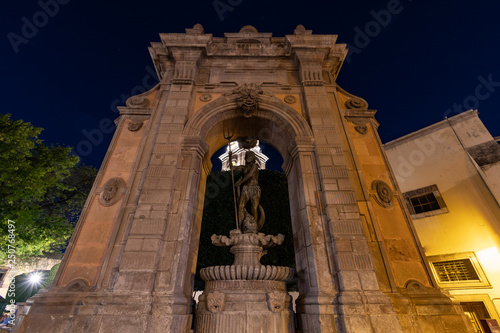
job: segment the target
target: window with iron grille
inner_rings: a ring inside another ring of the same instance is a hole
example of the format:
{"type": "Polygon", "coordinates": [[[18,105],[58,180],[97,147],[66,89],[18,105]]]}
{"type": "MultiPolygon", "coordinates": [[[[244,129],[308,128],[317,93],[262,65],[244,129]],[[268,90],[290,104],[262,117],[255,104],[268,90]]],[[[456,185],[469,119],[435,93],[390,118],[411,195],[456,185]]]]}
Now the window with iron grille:
{"type": "Polygon", "coordinates": [[[460,259],[462,260],[457,260],[437,262],[433,262],[433,264],[440,282],[467,281],[478,281],[479,277],[474,268],[473,265],[469,259],[460,259]]]}
{"type": "Polygon", "coordinates": [[[428,216],[440,214],[449,212],[446,205],[436,185],[432,185],[404,193],[403,194],[404,198],[411,215],[415,219],[428,216]]]}
{"type": "Polygon", "coordinates": [[[463,253],[445,254],[437,255],[428,257],[431,269],[440,287],[447,289],[460,289],[491,288],[491,285],[474,252],[461,252],[463,253]]]}

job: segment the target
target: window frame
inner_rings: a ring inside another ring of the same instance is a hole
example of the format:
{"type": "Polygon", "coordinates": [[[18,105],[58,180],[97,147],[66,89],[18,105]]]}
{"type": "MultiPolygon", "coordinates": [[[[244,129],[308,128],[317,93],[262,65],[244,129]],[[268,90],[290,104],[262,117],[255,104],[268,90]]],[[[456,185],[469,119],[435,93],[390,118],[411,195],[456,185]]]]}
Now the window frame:
{"type": "Polygon", "coordinates": [[[437,185],[431,185],[403,193],[403,197],[410,213],[412,219],[418,219],[426,217],[448,213],[449,211],[442,197],[437,185]],[[428,211],[419,213],[416,213],[413,205],[410,199],[423,196],[431,193],[433,194],[440,208],[435,210],[428,211]]]}
{"type": "Polygon", "coordinates": [[[428,256],[429,265],[434,276],[436,281],[441,288],[446,289],[480,289],[484,288],[491,289],[492,287],[474,252],[462,252],[464,253],[446,254],[442,255],[428,256]],[[479,279],[479,280],[448,281],[440,281],[438,273],[433,263],[451,261],[456,261],[458,260],[469,260],[479,279]]]}

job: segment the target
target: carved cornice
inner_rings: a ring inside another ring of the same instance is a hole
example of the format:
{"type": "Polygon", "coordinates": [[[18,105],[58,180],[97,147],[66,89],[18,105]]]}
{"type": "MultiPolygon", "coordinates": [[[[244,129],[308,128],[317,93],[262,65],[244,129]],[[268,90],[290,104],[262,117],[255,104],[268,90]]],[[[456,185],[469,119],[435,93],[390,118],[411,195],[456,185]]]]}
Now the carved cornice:
{"type": "Polygon", "coordinates": [[[150,116],[152,112],[152,108],[142,108],[120,107],[121,106],[117,107],[119,111],[121,116],[150,116]]]}
{"type": "Polygon", "coordinates": [[[358,125],[363,125],[370,121],[375,121],[375,116],[376,110],[346,110],[344,114],[344,117],[349,121],[354,123],[358,125]]]}
{"type": "Polygon", "coordinates": [[[321,73],[325,71],[330,72],[335,79],[347,54],[346,44],[336,44],[337,35],[313,35],[311,30],[306,30],[302,25],[296,28],[293,35],[287,35],[283,37],[273,37],[271,33],[260,33],[255,28],[248,26],[244,27],[237,33],[225,33],[223,38],[219,37],[214,37],[210,34],[205,34],[202,26],[198,24],[191,29],[187,29],[185,34],[180,33],[160,34],[161,43],[151,43],[149,50],[157,72],[162,80],[171,68],[175,67],[173,83],[178,84],[189,84],[194,81],[192,71],[182,61],[191,61],[185,58],[175,58],[175,52],[188,53],[197,50],[207,57],[225,57],[229,56],[236,57],[287,57],[296,58],[298,53],[313,53],[320,57],[313,62],[321,62],[322,69],[312,71],[308,67],[303,75],[308,85],[317,85],[322,83],[321,73]]]}

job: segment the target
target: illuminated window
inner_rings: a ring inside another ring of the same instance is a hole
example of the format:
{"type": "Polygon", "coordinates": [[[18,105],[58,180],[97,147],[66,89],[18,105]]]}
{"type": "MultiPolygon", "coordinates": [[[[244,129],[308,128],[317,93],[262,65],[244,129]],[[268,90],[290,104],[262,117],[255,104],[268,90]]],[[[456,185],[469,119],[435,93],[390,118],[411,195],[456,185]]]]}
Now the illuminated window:
{"type": "Polygon", "coordinates": [[[491,286],[474,252],[467,252],[461,253],[434,256],[428,257],[430,264],[432,270],[440,287],[448,289],[488,288],[492,287],[491,286]]]}
{"type": "Polygon", "coordinates": [[[426,187],[404,193],[403,196],[411,215],[415,219],[449,212],[447,208],[436,185],[432,185],[426,187]]]}

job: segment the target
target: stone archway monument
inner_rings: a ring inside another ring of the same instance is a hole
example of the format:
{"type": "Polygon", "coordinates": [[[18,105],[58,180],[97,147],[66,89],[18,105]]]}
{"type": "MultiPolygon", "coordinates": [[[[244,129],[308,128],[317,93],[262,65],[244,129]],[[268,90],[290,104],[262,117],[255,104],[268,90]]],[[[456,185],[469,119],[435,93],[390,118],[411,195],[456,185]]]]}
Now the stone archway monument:
{"type": "MultiPolygon", "coordinates": [[[[297,305],[297,332],[307,333],[330,332],[469,332],[466,318],[457,305],[438,289],[427,263],[376,132],[378,124],[366,101],[343,90],[335,82],[347,52],[345,44],[336,44],[336,35],[316,35],[299,25],[291,36],[275,37],[247,25],[237,33],[227,33],[222,37],[214,37],[197,24],[182,34],[160,34],[161,42],[152,43],[149,49],[161,82],[150,91],[130,98],[120,110],[116,132],[51,289],[34,297],[24,307],[15,332],[158,332],[185,333],[195,331],[191,294],[193,289],[206,179],[211,169],[210,156],[228,142],[222,136],[223,128],[235,128],[235,137],[251,137],[268,142],[281,153],[288,182],[297,273],[300,281],[297,305]]],[[[265,328],[243,326],[246,332],[265,332],[265,328]]]]}

